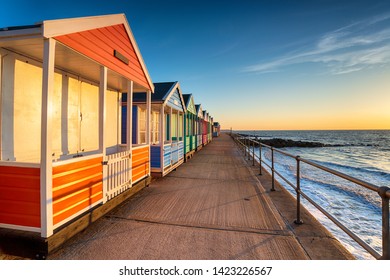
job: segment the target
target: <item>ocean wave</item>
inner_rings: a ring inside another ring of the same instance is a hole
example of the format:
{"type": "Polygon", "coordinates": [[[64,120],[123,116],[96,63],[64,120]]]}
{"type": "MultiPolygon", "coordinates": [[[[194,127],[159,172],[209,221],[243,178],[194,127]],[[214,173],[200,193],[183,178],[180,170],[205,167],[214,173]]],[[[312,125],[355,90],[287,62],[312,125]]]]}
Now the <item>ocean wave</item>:
{"type": "MultiPolygon", "coordinates": [[[[307,191],[314,193],[315,191],[313,186],[316,186],[318,190],[338,192],[349,197],[353,200],[359,200],[364,204],[368,203],[376,208],[381,203],[377,193],[351,182],[312,166],[304,165],[301,168],[301,183],[307,191]]],[[[284,177],[295,185],[296,175],[296,166],[284,161],[275,163],[275,169],[283,175],[284,177]]],[[[355,170],[352,172],[345,172],[350,175],[352,173],[354,174],[358,172],[369,172],[378,177],[378,171],[368,171],[363,168],[353,167],[317,161],[315,162],[319,164],[342,172],[346,171],[342,169],[355,170]]],[[[265,153],[264,155],[270,165],[271,157],[270,153],[265,153]]],[[[318,192],[314,194],[320,198],[321,192],[318,192]]],[[[383,175],[390,176],[390,174],[383,172],[383,175]]]]}
{"type": "Polygon", "coordinates": [[[379,211],[380,199],[378,195],[374,192],[369,190],[362,187],[358,187],[355,185],[338,182],[334,180],[330,182],[330,178],[324,177],[320,177],[312,176],[312,174],[304,175],[301,176],[301,187],[306,191],[313,192],[314,189],[316,189],[317,193],[316,195],[320,194],[325,191],[326,192],[332,192],[331,197],[341,195],[351,199],[355,203],[359,203],[365,206],[379,211]]]}
{"type": "MultiPolygon", "coordinates": [[[[326,162],[318,160],[314,160],[312,161],[316,163],[336,170],[342,172],[346,173],[348,174],[351,170],[355,175],[356,173],[360,174],[369,174],[373,176],[383,177],[385,179],[390,180],[390,173],[377,168],[372,166],[366,167],[358,167],[331,162],[326,162]]],[[[362,175],[362,178],[366,176],[362,175]]]]}

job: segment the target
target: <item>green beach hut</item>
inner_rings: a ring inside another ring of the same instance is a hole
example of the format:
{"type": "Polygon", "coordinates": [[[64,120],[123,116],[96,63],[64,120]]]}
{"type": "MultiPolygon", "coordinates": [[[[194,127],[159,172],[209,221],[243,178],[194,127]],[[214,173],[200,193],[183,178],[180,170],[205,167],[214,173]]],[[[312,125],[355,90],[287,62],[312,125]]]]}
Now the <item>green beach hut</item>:
{"type": "Polygon", "coordinates": [[[196,118],[196,110],[193,95],[191,94],[183,94],[183,97],[186,108],[186,112],[184,116],[184,148],[185,160],[186,160],[192,157],[192,156],[195,152],[196,146],[196,125],[197,127],[196,118]]]}

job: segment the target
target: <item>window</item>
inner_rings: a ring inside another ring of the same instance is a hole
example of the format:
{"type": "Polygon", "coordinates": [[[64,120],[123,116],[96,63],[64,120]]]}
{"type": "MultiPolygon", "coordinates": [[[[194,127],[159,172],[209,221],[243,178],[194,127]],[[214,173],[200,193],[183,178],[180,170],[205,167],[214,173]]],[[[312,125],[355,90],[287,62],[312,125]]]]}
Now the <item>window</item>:
{"type": "Polygon", "coordinates": [[[160,117],[160,113],[156,111],[153,111],[152,114],[152,121],[151,136],[151,140],[152,144],[159,144],[159,133],[160,123],[159,119],[160,117]]]}
{"type": "Polygon", "coordinates": [[[146,109],[139,107],[138,112],[138,129],[137,144],[146,144],[146,109]]]}
{"type": "Polygon", "coordinates": [[[171,116],[171,126],[172,136],[172,140],[176,141],[178,136],[177,123],[177,119],[178,115],[174,113],[171,116]]]}
{"type": "Polygon", "coordinates": [[[183,126],[184,128],[183,121],[183,116],[185,115],[181,114],[178,113],[179,122],[178,126],[179,124],[178,131],[178,140],[182,140],[183,138],[183,126]]]}

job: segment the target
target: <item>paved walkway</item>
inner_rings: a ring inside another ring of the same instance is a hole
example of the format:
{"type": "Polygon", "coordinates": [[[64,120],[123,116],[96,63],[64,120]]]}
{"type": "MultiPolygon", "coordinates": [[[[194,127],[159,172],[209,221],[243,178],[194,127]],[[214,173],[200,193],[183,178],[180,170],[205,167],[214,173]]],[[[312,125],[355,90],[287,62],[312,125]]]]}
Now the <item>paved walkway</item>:
{"type": "Polygon", "coordinates": [[[305,224],[298,227],[289,222],[291,213],[289,207],[295,203],[286,192],[279,189],[271,194],[263,186],[269,184],[269,176],[264,175],[260,178],[244,158],[236,145],[228,135],[224,134],[195,154],[193,158],[165,177],[154,180],[151,185],[109,213],[63,245],[61,249],[49,256],[50,259],[215,259],[346,259],[353,258],[326,230],[307,213],[302,213],[305,224]]]}

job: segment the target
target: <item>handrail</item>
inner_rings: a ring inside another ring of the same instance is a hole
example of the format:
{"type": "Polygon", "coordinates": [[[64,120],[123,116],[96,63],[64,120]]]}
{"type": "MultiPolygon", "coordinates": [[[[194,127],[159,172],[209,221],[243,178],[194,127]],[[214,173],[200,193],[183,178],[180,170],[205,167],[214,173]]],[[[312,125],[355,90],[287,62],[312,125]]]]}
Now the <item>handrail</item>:
{"type": "Polygon", "coordinates": [[[390,241],[389,208],[390,188],[386,187],[380,187],[365,181],[321,165],[312,161],[291,154],[284,151],[262,143],[259,141],[254,140],[248,136],[244,136],[235,134],[230,134],[236,143],[240,145],[239,147],[243,149],[245,157],[248,156],[248,160],[253,159],[253,166],[257,157],[260,169],[259,175],[262,175],[262,164],[266,165],[271,170],[272,182],[271,192],[275,190],[275,174],[278,176],[295,190],[297,197],[297,218],[294,222],[298,225],[303,223],[300,218],[300,206],[301,208],[300,197],[302,196],[327,217],[341,229],[370,254],[377,259],[390,259],[390,241]],[[355,234],[328,212],[301,190],[300,185],[300,163],[302,162],[329,173],[368,189],[377,193],[382,198],[382,256],[368,244],[355,234]],[[296,174],[296,186],[275,169],[274,160],[274,153],[276,152],[296,160],[297,173],[296,174]],[[261,150],[263,147],[271,150],[271,165],[262,159],[261,150]],[[256,155],[254,149],[256,143],[259,147],[260,151],[259,156],[256,155]]]}

